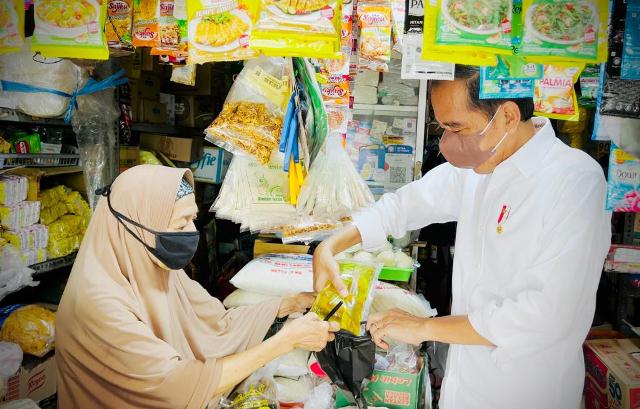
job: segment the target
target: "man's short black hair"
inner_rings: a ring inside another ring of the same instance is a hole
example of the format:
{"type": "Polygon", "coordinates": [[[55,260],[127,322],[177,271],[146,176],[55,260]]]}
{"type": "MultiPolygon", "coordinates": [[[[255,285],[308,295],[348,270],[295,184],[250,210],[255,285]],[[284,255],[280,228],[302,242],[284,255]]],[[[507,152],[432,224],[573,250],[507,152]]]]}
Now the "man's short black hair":
{"type": "MultiPolygon", "coordinates": [[[[533,98],[517,98],[495,99],[479,99],[480,89],[480,72],[478,67],[462,65],[455,65],[455,80],[465,80],[468,92],[468,100],[471,107],[478,109],[484,112],[489,118],[493,116],[497,110],[499,106],[508,101],[514,102],[519,108],[522,122],[527,121],[533,117],[534,107],[533,98]]],[[[433,81],[434,86],[445,81],[433,81]]]]}

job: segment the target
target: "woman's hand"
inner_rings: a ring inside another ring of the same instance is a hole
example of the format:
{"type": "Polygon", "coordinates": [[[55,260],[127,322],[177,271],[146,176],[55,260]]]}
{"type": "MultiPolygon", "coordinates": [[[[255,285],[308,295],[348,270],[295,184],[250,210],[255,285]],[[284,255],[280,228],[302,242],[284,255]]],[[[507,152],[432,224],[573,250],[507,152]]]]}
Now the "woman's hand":
{"type": "Polygon", "coordinates": [[[322,320],[314,313],[309,313],[300,318],[287,322],[281,331],[277,335],[287,343],[291,350],[296,349],[301,349],[309,351],[318,352],[324,349],[327,343],[334,340],[334,333],[340,329],[338,323],[330,323],[322,320]]]}
{"type": "Polygon", "coordinates": [[[342,297],[346,297],[348,292],[340,277],[339,268],[331,243],[331,238],[318,246],[315,251],[313,257],[314,284],[314,288],[318,293],[325,287],[328,281],[332,282],[334,286],[342,297]]]}
{"type": "Polygon", "coordinates": [[[296,313],[303,313],[307,311],[312,305],[316,298],[315,294],[311,293],[301,293],[293,296],[287,297],[282,300],[278,313],[277,317],[282,318],[290,315],[296,313]]]}
{"type": "Polygon", "coordinates": [[[376,345],[386,350],[390,346],[382,339],[388,337],[395,340],[413,345],[418,345],[426,340],[425,334],[426,321],[429,318],[422,318],[414,316],[398,309],[395,309],[382,313],[373,314],[369,316],[367,324],[367,330],[369,330],[376,345]]]}

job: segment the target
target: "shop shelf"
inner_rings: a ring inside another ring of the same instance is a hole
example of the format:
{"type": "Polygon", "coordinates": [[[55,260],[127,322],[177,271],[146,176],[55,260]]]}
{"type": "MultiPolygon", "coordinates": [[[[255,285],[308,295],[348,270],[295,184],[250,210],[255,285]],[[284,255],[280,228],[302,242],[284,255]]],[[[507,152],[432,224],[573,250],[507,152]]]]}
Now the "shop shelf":
{"type": "Polygon", "coordinates": [[[403,112],[418,113],[418,106],[411,106],[391,105],[375,104],[377,105],[361,104],[354,104],[354,111],[370,111],[381,112],[403,112]]]}
{"type": "Polygon", "coordinates": [[[14,110],[3,108],[5,109],[0,109],[0,121],[11,122],[17,122],[30,125],[39,126],[60,126],[69,127],[72,125],[64,122],[63,118],[40,118],[32,117],[28,115],[18,112],[14,110]]]}
{"type": "Polygon", "coordinates": [[[59,258],[52,259],[47,261],[30,266],[30,268],[34,270],[36,274],[41,274],[49,272],[54,270],[73,265],[77,254],[78,253],[74,252],[66,256],[59,258]]]}
{"type": "Polygon", "coordinates": [[[55,167],[78,166],[80,157],[76,154],[0,154],[0,169],[6,168],[23,167],[55,167]]]}

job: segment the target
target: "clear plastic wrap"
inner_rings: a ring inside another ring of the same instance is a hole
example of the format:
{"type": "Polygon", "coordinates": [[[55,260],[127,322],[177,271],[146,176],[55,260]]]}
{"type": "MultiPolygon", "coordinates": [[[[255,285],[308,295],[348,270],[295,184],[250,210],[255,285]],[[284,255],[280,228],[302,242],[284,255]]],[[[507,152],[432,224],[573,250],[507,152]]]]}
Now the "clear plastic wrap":
{"type": "Polygon", "coordinates": [[[232,153],[243,153],[253,156],[262,164],[268,163],[272,153],[278,146],[284,118],[284,108],[290,94],[289,78],[284,76],[285,58],[276,57],[270,58],[262,57],[247,62],[244,68],[234,83],[226,99],[221,113],[206,130],[206,139],[232,153]]]}
{"type": "Polygon", "coordinates": [[[371,313],[380,313],[397,308],[415,316],[426,318],[427,317],[432,317],[437,315],[437,310],[431,307],[430,303],[420,294],[410,291],[404,289],[392,284],[384,282],[377,282],[374,298],[371,307],[371,313]]]}
{"type": "MultiPolygon", "coordinates": [[[[11,342],[0,342],[0,401],[4,396],[7,389],[7,380],[14,375],[19,369],[21,365],[23,357],[23,353],[19,345],[11,342]]],[[[0,405],[0,407],[4,407],[4,405],[0,405]]]]}
{"type": "Polygon", "coordinates": [[[229,397],[229,399],[222,398],[219,406],[223,409],[278,409],[277,388],[274,379],[274,373],[277,367],[277,360],[270,364],[256,371],[239,386],[229,397]]]}
{"type": "Polygon", "coordinates": [[[332,137],[327,139],[325,146],[318,155],[312,165],[298,198],[297,208],[300,213],[311,215],[315,217],[336,220],[350,215],[359,209],[371,205],[374,201],[373,196],[367,185],[358,173],[346,152],[342,147],[339,139],[332,137]],[[341,175],[337,179],[336,175],[341,175]]]}
{"type": "Polygon", "coordinates": [[[315,387],[309,396],[305,399],[304,404],[304,409],[331,409],[335,407],[335,392],[334,388],[331,384],[324,382],[315,387]]]}
{"type": "Polygon", "coordinates": [[[55,329],[55,312],[38,305],[10,305],[0,309],[0,323],[2,323],[2,327],[0,331],[0,340],[4,341],[13,342],[19,345],[23,352],[40,357],[44,356],[49,352],[54,349],[55,329]]]}
{"type": "Polygon", "coordinates": [[[33,280],[32,276],[34,271],[28,268],[22,257],[21,253],[14,247],[9,245],[5,245],[0,248],[0,300],[10,293],[17,291],[27,286],[34,286],[39,283],[33,280]]]}
{"type": "Polygon", "coordinates": [[[195,86],[196,76],[196,64],[189,64],[182,66],[173,66],[170,81],[173,82],[189,86],[195,86]]]}

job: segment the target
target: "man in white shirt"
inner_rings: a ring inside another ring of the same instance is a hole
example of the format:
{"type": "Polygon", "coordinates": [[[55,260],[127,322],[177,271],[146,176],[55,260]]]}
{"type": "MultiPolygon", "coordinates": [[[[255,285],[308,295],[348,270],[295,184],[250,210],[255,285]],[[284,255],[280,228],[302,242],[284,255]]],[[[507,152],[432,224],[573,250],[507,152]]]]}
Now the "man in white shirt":
{"type": "Polygon", "coordinates": [[[343,295],[346,290],[340,280],[334,255],[360,242],[368,250],[383,246],[388,235],[400,236],[433,223],[458,221],[452,284],[452,316],[423,319],[396,310],[370,317],[368,326],[376,343],[384,348],[388,339],[417,344],[427,340],[451,343],[440,401],[441,409],[575,409],[579,407],[584,379],[584,361],[581,347],[592,322],[599,278],[611,238],[610,213],[605,211],[606,182],[601,167],[584,152],[570,148],[557,139],[548,118],[533,118],[532,99],[478,100],[479,81],[477,69],[457,66],[455,81],[434,83],[431,96],[435,117],[445,131],[440,143],[441,152],[449,162],[430,171],[423,178],[381,198],[374,206],[354,216],[354,225],[323,242],[314,253],[315,286],[318,291],[330,279],[343,295]]]}

